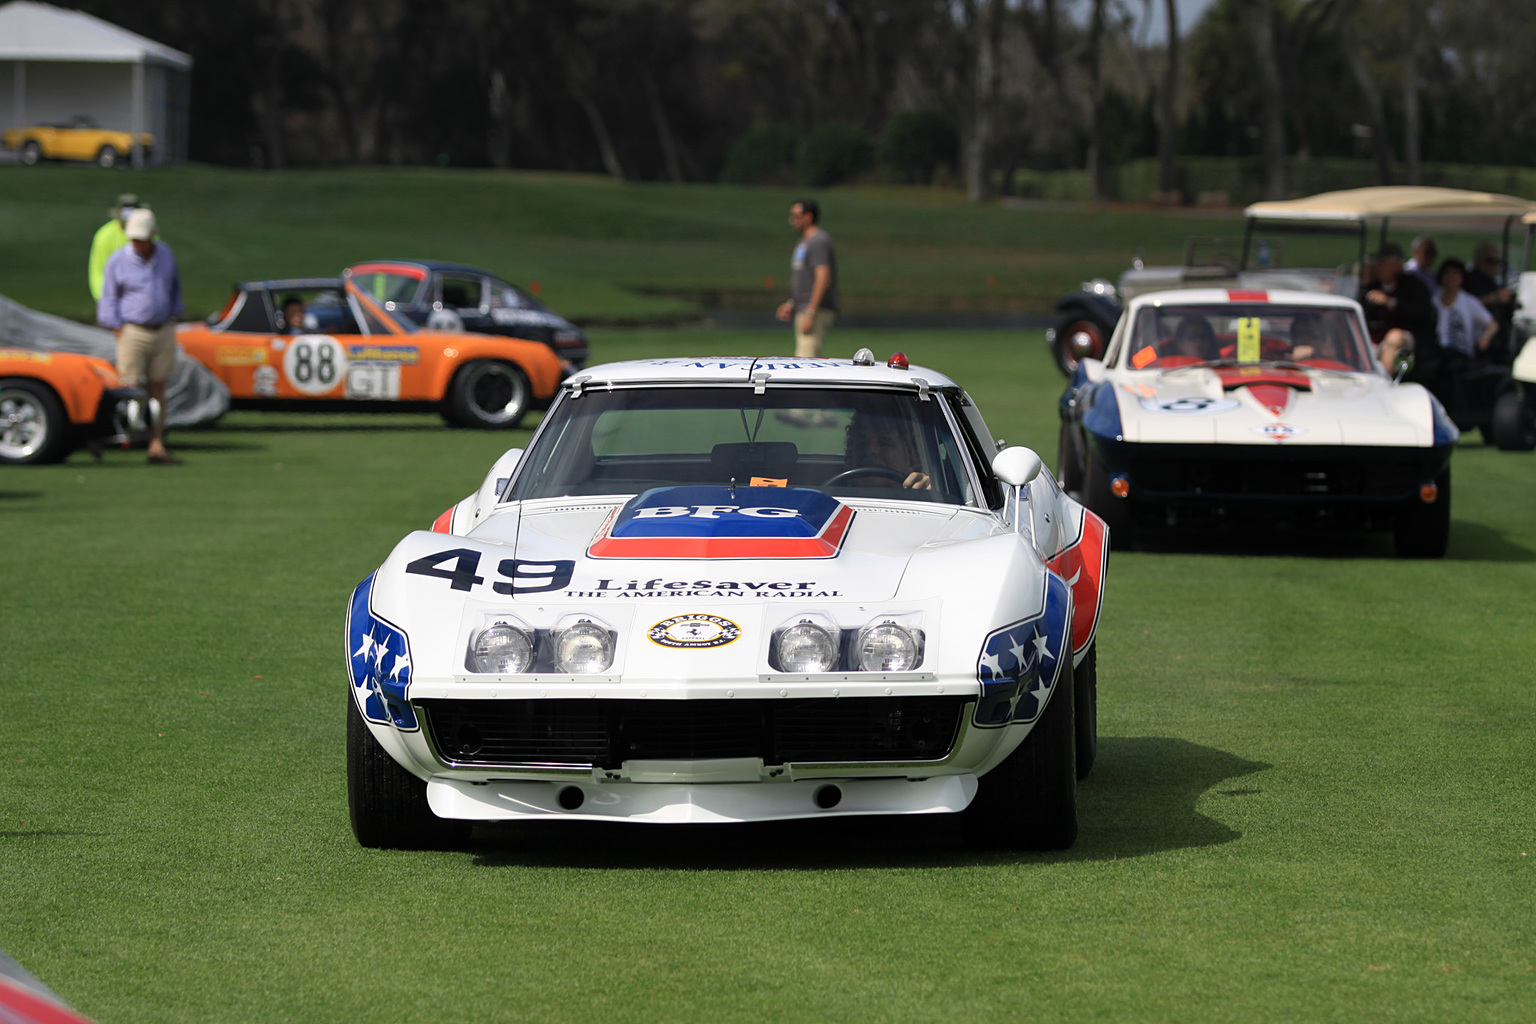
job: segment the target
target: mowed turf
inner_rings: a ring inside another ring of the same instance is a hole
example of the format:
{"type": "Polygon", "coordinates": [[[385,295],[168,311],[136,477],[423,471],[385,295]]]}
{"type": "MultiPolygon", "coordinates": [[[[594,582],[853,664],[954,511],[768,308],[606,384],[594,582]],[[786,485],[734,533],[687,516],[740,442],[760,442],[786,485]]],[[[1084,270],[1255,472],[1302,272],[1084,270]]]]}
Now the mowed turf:
{"type": "MultiPolygon", "coordinates": [[[[102,1024],[122,1022],[379,1021],[1530,1021],[1536,1001],[1536,805],[1531,784],[1536,707],[1536,460],[1466,442],[1456,453],[1451,551],[1443,561],[1396,561],[1388,538],[1192,538],[1113,557],[1099,634],[1101,759],[1080,792],[1082,837],[1069,853],[1016,856],[967,852],[950,819],[929,817],[726,828],[485,827],[468,853],[363,851],[351,839],[345,805],[343,615],[347,595],[401,537],[474,488],[496,454],[529,434],[450,431],[430,416],[237,414],[213,430],[176,435],[185,466],[153,469],[136,453],[0,474],[0,946],[102,1024]]],[[[833,333],[838,354],[865,343],[950,372],[973,391],[996,434],[1054,455],[1057,376],[1036,333],[833,333]]],[[[599,357],[785,350],[783,333],[596,332],[599,357]]]]}
{"type": "MultiPolygon", "coordinates": [[[[626,183],[579,175],[395,169],[260,172],[190,166],[133,174],[102,173],[98,168],[52,166],[0,168],[0,292],[36,309],[87,320],[95,315],[84,279],[89,243],[119,191],[133,190],[153,206],[183,269],[189,318],[221,309],[235,280],[335,274],[354,261],[392,257],[449,259],[477,264],[525,285],[538,281],[541,297],[562,314],[581,320],[633,321],[696,317],[703,304],[769,310],[787,295],[792,235],[786,212],[801,189],[626,183]]],[[[891,187],[845,187],[817,191],[826,225],[838,242],[844,308],[853,312],[964,308],[1049,310],[1056,298],[1089,277],[1119,274],[1139,251],[1151,262],[1177,262],[1187,235],[1241,234],[1237,217],[1115,209],[973,206],[956,190],[891,187]]],[[[1347,242],[1333,262],[1354,255],[1347,242]]]]}

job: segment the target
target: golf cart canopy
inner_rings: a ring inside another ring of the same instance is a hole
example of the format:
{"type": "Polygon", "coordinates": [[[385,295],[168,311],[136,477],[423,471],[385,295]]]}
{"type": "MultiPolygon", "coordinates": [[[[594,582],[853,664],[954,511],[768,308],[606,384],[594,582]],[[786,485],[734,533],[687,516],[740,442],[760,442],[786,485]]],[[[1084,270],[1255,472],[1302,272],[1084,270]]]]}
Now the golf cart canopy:
{"type": "Polygon", "coordinates": [[[1257,228],[1280,227],[1287,231],[1358,235],[1362,262],[1366,256],[1367,232],[1371,224],[1379,225],[1379,244],[1387,242],[1389,226],[1467,233],[1501,232],[1507,250],[1510,230],[1515,223],[1536,224],[1536,201],[1501,194],[1425,186],[1380,186],[1328,192],[1298,199],[1260,202],[1247,206],[1243,254],[1240,266],[1247,268],[1250,243],[1257,228]]]}

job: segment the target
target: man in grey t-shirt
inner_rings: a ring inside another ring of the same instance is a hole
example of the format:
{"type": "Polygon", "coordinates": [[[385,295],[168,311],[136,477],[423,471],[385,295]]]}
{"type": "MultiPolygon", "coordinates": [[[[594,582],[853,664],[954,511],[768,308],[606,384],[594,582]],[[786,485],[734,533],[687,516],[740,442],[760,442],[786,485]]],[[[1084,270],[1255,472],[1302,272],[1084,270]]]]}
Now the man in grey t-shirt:
{"type": "Polygon", "coordinates": [[[799,357],[818,357],[822,355],[826,333],[835,319],[838,309],[838,295],[836,257],[832,239],[819,225],[819,206],[814,200],[802,199],[792,204],[789,221],[801,238],[792,255],[791,296],[776,310],[779,321],[793,321],[796,347],[795,355],[799,357]]]}

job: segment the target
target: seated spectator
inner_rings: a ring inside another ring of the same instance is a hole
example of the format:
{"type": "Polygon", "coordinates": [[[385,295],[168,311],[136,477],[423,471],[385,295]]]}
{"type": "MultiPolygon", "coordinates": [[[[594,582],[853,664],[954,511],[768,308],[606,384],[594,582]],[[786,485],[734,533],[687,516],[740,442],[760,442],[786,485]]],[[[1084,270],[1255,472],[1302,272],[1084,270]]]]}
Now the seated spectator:
{"type": "Polygon", "coordinates": [[[1458,352],[1468,357],[1485,352],[1498,332],[1499,325],[1483,303],[1462,289],[1467,267],[1459,259],[1447,258],[1440,266],[1435,277],[1440,288],[1433,303],[1438,317],[1438,338],[1442,350],[1458,352]]]}
{"type": "Polygon", "coordinates": [[[304,333],[304,304],[298,296],[290,295],[282,301],[281,312],[283,323],[283,333],[291,335],[304,333]]]}
{"type": "Polygon", "coordinates": [[[1377,254],[1359,295],[1373,339],[1377,340],[1377,356],[1389,372],[1395,372],[1398,361],[1413,353],[1426,374],[1432,374],[1438,359],[1435,315],[1429,289],[1415,276],[1404,273],[1404,255],[1400,246],[1388,242],[1377,254]]]}
{"type": "Polygon", "coordinates": [[[1404,270],[1418,277],[1433,294],[1437,286],[1434,269],[1438,255],[1437,243],[1433,237],[1421,234],[1413,239],[1410,249],[1412,256],[1405,264],[1404,270]]]}

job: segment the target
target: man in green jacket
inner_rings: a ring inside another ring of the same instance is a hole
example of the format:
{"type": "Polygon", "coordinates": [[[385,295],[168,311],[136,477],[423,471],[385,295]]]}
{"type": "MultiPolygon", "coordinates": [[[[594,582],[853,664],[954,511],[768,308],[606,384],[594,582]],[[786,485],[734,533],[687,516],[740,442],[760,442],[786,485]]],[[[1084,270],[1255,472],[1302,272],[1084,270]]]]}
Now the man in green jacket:
{"type": "Polygon", "coordinates": [[[88,264],[88,281],[93,301],[100,302],[106,263],[109,257],[127,243],[125,227],[129,214],[141,205],[139,198],[133,194],[121,194],[117,200],[116,206],[110,211],[112,218],[97,231],[93,239],[88,264]]]}

